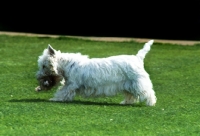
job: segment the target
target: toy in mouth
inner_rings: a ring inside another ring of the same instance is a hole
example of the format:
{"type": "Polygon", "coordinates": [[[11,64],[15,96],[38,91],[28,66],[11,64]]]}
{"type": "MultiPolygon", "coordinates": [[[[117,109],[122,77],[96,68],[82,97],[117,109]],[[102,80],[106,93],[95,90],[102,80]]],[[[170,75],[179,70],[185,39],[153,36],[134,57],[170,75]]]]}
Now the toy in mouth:
{"type": "Polygon", "coordinates": [[[46,76],[39,79],[39,87],[38,85],[35,89],[35,91],[39,91],[37,92],[44,90],[49,90],[54,86],[56,85],[56,77],[52,76],[46,76]]]}

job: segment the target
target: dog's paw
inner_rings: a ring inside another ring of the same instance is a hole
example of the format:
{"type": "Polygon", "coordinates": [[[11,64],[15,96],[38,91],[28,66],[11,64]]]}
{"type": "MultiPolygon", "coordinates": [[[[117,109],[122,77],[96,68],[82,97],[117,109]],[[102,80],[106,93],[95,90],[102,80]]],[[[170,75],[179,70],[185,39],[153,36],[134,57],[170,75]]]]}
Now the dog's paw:
{"type": "Polygon", "coordinates": [[[120,104],[123,105],[130,105],[134,103],[135,102],[131,101],[123,100],[125,101],[121,101],[120,104]]]}
{"type": "Polygon", "coordinates": [[[55,102],[58,101],[56,102],[64,101],[62,99],[54,98],[50,98],[49,101],[53,101],[55,102]]]}
{"type": "Polygon", "coordinates": [[[120,104],[124,105],[125,103],[126,105],[125,101],[121,101],[120,104]]]}

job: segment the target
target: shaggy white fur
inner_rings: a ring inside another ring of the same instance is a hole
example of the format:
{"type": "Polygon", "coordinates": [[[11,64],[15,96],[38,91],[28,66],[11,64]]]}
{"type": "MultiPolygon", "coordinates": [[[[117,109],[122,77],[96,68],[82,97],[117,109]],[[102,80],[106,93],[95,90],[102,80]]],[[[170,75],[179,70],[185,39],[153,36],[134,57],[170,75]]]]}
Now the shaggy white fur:
{"type": "Polygon", "coordinates": [[[108,96],[112,96],[118,93],[123,92],[126,98],[120,104],[132,104],[139,101],[146,101],[146,105],[150,106],[154,106],[156,102],[156,98],[152,83],[149,77],[149,74],[145,71],[143,61],[145,55],[149,52],[150,48],[154,41],[150,40],[149,42],[145,43],[144,47],[135,55],[125,55],[113,56],[106,58],[89,58],[85,55],[81,55],[80,53],[62,53],[53,49],[49,44],[47,49],[44,50],[42,55],[38,59],[39,70],[37,73],[37,78],[39,79],[45,76],[55,76],[55,81],[58,83],[64,79],[65,81],[64,85],[56,92],[54,97],[49,100],[53,101],[72,101],[76,93],[85,97],[108,96]]]}

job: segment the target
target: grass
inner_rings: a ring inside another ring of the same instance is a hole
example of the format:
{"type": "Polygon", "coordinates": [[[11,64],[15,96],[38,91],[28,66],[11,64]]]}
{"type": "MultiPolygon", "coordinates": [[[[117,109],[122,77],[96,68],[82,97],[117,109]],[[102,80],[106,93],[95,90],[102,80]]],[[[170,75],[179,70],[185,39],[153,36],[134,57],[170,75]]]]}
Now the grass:
{"type": "Polygon", "coordinates": [[[37,85],[35,74],[37,70],[37,62],[38,56],[42,54],[43,49],[50,43],[55,49],[59,49],[63,52],[80,52],[83,54],[87,54],[91,57],[104,57],[121,54],[136,54],[138,50],[142,48],[144,44],[133,42],[101,42],[85,40],[81,40],[70,38],[50,38],[46,37],[42,38],[34,37],[10,36],[0,35],[0,72],[1,76],[0,81],[0,135],[17,136],[34,136],[38,135],[49,136],[86,136],[90,135],[99,136],[115,135],[124,136],[132,135],[141,136],[173,135],[188,136],[188,135],[195,136],[200,135],[200,118],[199,114],[200,108],[200,85],[199,81],[200,73],[200,45],[190,46],[186,46],[167,44],[155,43],[145,59],[145,70],[149,73],[154,86],[157,98],[157,103],[155,107],[148,107],[143,104],[139,104],[126,106],[122,106],[118,104],[123,98],[122,94],[112,97],[107,97],[95,99],[85,99],[80,97],[76,97],[74,102],[66,103],[49,102],[48,99],[52,97],[55,92],[55,88],[48,92],[37,93],[33,90],[37,85]]]}

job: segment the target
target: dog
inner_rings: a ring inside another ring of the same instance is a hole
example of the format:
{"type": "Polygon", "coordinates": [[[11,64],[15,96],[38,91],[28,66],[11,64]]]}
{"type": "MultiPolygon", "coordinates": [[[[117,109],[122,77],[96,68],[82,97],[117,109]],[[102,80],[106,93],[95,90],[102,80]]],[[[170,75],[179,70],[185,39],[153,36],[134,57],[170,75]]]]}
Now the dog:
{"type": "Polygon", "coordinates": [[[151,40],[145,43],[143,48],[139,50],[136,55],[121,55],[113,56],[105,58],[90,58],[86,55],[82,55],[81,53],[63,53],[62,54],[60,50],[56,50],[49,44],[47,48],[43,50],[43,54],[38,58],[38,65],[39,69],[36,74],[37,79],[40,85],[36,89],[36,91],[47,90],[51,89],[54,86],[61,84],[61,86],[55,94],[53,98],[49,99],[51,101],[73,101],[75,95],[80,95],[87,98],[88,97],[109,96],[113,96],[119,93],[124,93],[125,99],[119,104],[132,104],[140,102],[146,102],[146,106],[154,106],[157,99],[155,95],[155,91],[153,89],[153,85],[150,79],[149,74],[145,71],[144,66],[144,59],[146,55],[150,50],[152,43],[153,45],[154,40],[151,40]]]}

